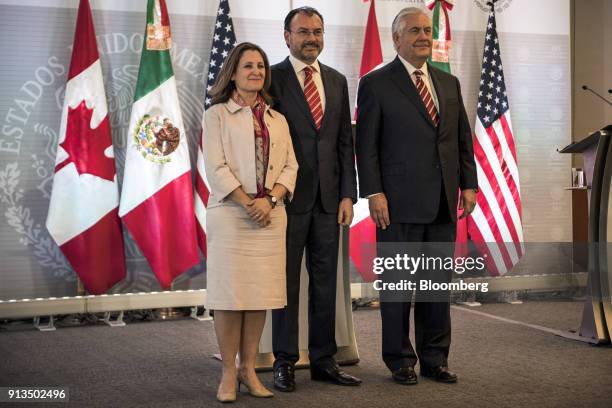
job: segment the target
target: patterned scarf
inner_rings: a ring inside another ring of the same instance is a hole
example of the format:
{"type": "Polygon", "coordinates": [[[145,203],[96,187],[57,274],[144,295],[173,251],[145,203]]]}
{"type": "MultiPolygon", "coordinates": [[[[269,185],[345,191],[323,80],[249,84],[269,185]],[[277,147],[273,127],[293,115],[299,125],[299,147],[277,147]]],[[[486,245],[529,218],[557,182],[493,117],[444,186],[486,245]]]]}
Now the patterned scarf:
{"type": "MultiPolygon", "coordinates": [[[[256,167],[256,173],[257,193],[254,198],[262,198],[266,197],[267,193],[265,188],[266,170],[268,168],[270,139],[268,130],[265,123],[264,116],[266,108],[266,103],[262,96],[258,93],[255,103],[251,108],[254,128],[256,167]]],[[[239,94],[235,90],[232,96],[232,100],[243,107],[249,106],[239,94]]]]}

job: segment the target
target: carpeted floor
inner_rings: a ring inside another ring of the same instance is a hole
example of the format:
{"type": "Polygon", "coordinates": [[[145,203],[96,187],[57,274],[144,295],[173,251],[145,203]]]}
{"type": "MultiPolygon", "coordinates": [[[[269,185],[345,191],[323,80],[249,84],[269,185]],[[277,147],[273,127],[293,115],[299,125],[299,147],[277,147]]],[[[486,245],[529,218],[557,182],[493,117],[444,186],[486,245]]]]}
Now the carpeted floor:
{"type": "MultiPolygon", "coordinates": [[[[454,307],[452,311],[453,323],[453,342],[449,366],[460,375],[458,384],[445,385],[421,378],[417,387],[394,385],[380,358],[380,322],[378,310],[357,310],[354,318],[361,362],[356,366],[346,367],[346,371],[363,379],[363,386],[347,388],[309,381],[308,371],[301,370],[297,372],[298,391],[291,394],[277,393],[274,399],[260,400],[241,393],[235,406],[258,407],[475,407],[612,407],[612,347],[598,347],[562,338],[543,331],[454,307]]],[[[210,357],[217,349],[212,323],[182,320],[132,323],[122,328],[112,328],[102,325],[59,328],[56,332],[42,333],[28,328],[0,331],[0,386],[63,386],[69,388],[71,407],[197,407],[220,406],[215,397],[220,365],[210,357]]],[[[582,304],[570,302],[528,302],[522,305],[494,304],[481,306],[478,311],[505,318],[555,329],[577,328],[582,304]]],[[[259,374],[266,385],[272,386],[272,373],[259,374]]],[[[36,403],[30,406],[40,407],[46,404],[36,403]]],[[[23,407],[30,405],[22,403],[14,406],[23,407]]]]}

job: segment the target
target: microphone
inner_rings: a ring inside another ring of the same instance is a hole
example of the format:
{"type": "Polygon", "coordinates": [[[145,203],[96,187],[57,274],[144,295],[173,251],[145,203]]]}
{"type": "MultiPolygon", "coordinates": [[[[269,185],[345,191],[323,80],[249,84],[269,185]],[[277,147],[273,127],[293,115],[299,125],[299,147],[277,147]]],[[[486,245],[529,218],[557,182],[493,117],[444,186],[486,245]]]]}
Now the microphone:
{"type": "MultiPolygon", "coordinates": [[[[612,102],[609,101],[598,93],[590,88],[586,85],[582,85],[582,89],[590,92],[595,95],[599,98],[605,102],[609,105],[612,106],[612,102]]],[[[608,92],[611,93],[612,89],[609,89],[608,92]]]]}

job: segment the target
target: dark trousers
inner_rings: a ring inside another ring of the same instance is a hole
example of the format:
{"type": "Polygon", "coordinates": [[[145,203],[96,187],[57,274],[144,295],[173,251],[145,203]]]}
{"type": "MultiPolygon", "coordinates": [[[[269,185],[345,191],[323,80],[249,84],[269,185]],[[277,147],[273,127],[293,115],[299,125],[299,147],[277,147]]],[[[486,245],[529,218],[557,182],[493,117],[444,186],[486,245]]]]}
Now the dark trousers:
{"type": "Polygon", "coordinates": [[[308,311],[309,327],[308,346],[311,365],[322,365],[331,361],[337,350],[335,335],[336,286],[339,240],[339,226],[337,222],[337,213],[330,214],[324,212],[318,198],[313,209],[305,214],[287,214],[287,279],[287,305],[284,309],[274,310],[272,314],[273,330],[273,350],[275,358],[274,367],[284,364],[295,364],[299,359],[298,335],[299,331],[298,319],[301,265],[304,249],[306,254],[306,266],[309,276],[308,300],[309,304],[308,311]]]}
{"type": "MultiPolygon", "coordinates": [[[[381,301],[380,308],[382,323],[382,359],[390,370],[394,371],[402,367],[413,367],[419,359],[422,370],[442,365],[446,366],[451,342],[451,332],[450,305],[449,301],[429,301],[424,295],[419,302],[419,293],[417,289],[414,311],[414,317],[416,352],[411,343],[409,336],[411,302],[389,302],[381,301]]],[[[442,193],[441,208],[435,221],[430,224],[407,224],[393,223],[385,230],[377,228],[376,236],[378,243],[425,242],[454,242],[456,234],[456,223],[452,222],[449,215],[446,197],[442,193]]]]}

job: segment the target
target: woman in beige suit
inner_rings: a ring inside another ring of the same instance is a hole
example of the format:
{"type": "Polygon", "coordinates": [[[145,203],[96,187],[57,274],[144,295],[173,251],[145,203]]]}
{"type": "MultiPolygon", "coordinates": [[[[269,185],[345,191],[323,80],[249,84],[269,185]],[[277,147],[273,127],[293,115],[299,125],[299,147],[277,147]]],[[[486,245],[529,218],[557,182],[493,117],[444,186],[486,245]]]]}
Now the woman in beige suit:
{"type": "Polygon", "coordinates": [[[283,308],[286,304],[285,257],[286,214],[283,203],[285,196],[290,200],[295,184],[298,166],[294,153],[288,126],[284,116],[269,107],[270,99],[267,92],[270,82],[269,64],[266,55],[260,47],[250,43],[240,43],[229,53],[210,93],[213,105],[205,112],[203,127],[203,147],[206,175],[211,191],[207,208],[207,306],[215,311],[215,329],[223,363],[223,370],[217,396],[220,401],[235,401],[237,381],[246,385],[252,396],[269,397],[273,395],[259,380],[255,372],[255,361],[267,309],[283,308]],[[240,357],[239,368],[235,368],[237,352],[240,357]]]}

